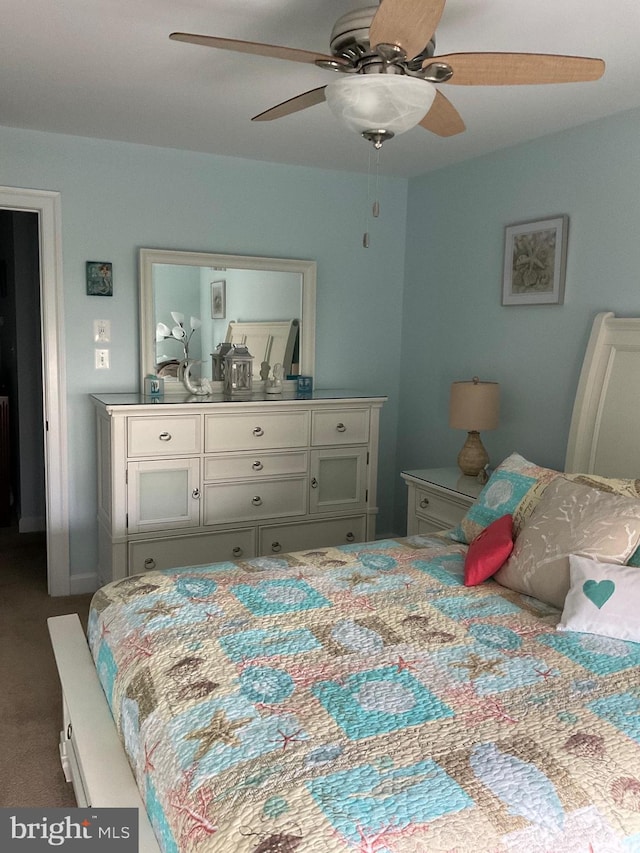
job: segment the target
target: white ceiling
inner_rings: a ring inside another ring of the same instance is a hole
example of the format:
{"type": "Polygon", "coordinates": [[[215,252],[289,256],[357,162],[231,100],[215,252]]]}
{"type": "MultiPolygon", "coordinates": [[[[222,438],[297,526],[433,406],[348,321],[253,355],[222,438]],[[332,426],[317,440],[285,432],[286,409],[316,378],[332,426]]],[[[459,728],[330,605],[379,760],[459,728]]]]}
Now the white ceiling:
{"type": "MultiPolygon", "coordinates": [[[[251,123],[250,117],[286,99],[331,81],[332,74],[310,65],[238,54],[168,40],[169,32],[182,31],[271,43],[328,53],[329,34],[336,19],[349,10],[372,4],[370,0],[79,0],[3,0],[0,33],[0,125],[147,144],[307,166],[366,172],[371,146],[339,124],[324,103],[274,122],[251,123]]],[[[604,77],[597,82],[551,86],[497,87],[441,86],[468,125],[465,133],[445,140],[417,128],[385,144],[380,157],[381,173],[408,177],[640,105],[640,0],[448,0],[436,37],[436,54],[465,51],[518,51],[603,57],[607,65],[604,77]]]]}

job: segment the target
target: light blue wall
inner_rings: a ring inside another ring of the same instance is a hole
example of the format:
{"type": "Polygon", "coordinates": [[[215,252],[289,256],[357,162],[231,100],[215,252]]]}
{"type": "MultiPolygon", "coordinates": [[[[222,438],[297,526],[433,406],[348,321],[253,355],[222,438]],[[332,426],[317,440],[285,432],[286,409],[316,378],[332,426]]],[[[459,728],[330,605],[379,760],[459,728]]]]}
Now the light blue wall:
{"type": "MultiPolygon", "coordinates": [[[[367,175],[290,167],[179,151],[4,128],[0,127],[0,185],[60,191],[62,203],[64,287],[65,304],[72,575],[95,571],[97,558],[96,494],[94,421],[88,394],[138,389],[139,379],[137,254],[139,247],[161,248],[315,259],[318,265],[316,387],[348,387],[391,397],[383,410],[380,484],[393,483],[397,477],[395,456],[398,396],[397,383],[400,343],[407,181],[398,178],[381,181],[382,215],[371,226],[370,249],[362,249],[362,231],[367,205],[367,175]],[[104,260],[113,262],[114,298],[85,296],[85,261],[104,260]],[[112,320],[111,371],[94,370],[92,323],[95,318],[112,320]]],[[[393,494],[390,488],[380,488],[381,511],[378,529],[384,533],[391,528],[393,494]]]]}
{"type": "Polygon", "coordinates": [[[411,180],[384,178],[381,188],[382,216],[371,223],[370,249],[360,246],[367,205],[367,176],[269,164],[169,150],[0,128],[0,185],[61,191],[62,197],[64,279],[70,461],[71,558],[73,574],[94,571],[96,562],[95,448],[89,393],[136,389],[139,383],[137,249],[147,247],[310,258],[318,261],[317,387],[350,387],[390,396],[382,414],[379,533],[404,529],[404,496],[398,469],[453,464],[465,436],[446,425],[450,381],[478,376],[501,381],[503,405],[500,429],[482,436],[495,464],[514,449],[543,465],[562,466],[576,384],[593,317],[601,309],[627,315],[640,313],[640,111],[633,111],[411,180]],[[505,225],[561,213],[570,216],[566,295],[564,306],[501,307],[500,300],[505,225]],[[85,260],[113,261],[114,298],[85,296],[85,260]],[[92,320],[97,318],[112,319],[111,371],[93,370],[92,320]]]}
{"type": "MultiPolygon", "coordinates": [[[[409,192],[398,465],[401,469],[453,465],[466,435],[447,427],[449,383],[475,375],[502,383],[502,413],[500,429],[482,436],[494,465],[515,449],[538,463],[560,468],[563,463],[574,395],[593,318],[598,311],[611,310],[620,315],[640,314],[640,111],[632,111],[411,180],[409,192]],[[570,217],[565,302],[564,306],[500,306],[505,225],[566,213],[570,217]]],[[[402,520],[402,490],[397,487],[397,522],[402,520]]]]}

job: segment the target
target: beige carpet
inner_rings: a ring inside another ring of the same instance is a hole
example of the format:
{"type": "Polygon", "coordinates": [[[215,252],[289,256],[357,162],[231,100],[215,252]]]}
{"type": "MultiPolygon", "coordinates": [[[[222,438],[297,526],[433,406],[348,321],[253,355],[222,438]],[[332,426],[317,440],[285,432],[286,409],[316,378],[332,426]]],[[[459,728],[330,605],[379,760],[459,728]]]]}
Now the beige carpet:
{"type": "Polygon", "coordinates": [[[47,596],[45,534],[18,534],[14,528],[0,528],[0,807],[63,807],[76,805],[72,786],[66,783],[59,762],[58,742],[62,721],[61,699],[54,658],[50,644],[46,621],[49,616],[78,612],[85,627],[90,595],[52,598],[47,596]]]}

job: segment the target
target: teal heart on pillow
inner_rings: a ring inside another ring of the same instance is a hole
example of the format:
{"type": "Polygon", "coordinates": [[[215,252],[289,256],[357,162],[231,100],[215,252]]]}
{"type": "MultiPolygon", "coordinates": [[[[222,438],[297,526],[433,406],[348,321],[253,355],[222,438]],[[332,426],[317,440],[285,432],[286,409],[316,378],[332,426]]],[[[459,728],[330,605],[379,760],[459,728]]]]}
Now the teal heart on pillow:
{"type": "Polygon", "coordinates": [[[613,594],[615,590],[615,583],[610,580],[603,580],[598,582],[590,578],[583,585],[583,591],[589,600],[600,610],[613,594]]]}

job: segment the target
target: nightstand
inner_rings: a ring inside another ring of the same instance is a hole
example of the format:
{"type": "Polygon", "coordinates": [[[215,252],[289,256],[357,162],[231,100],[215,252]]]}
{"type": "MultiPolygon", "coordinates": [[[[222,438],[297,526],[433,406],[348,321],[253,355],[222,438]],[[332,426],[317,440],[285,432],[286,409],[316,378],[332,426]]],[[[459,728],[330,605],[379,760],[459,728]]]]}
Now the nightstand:
{"type": "Polygon", "coordinates": [[[428,469],[402,471],[401,475],[408,487],[407,535],[431,533],[454,527],[461,521],[468,509],[478,496],[483,487],[476,478],[463,475],[457,467],[428,469]]]}

